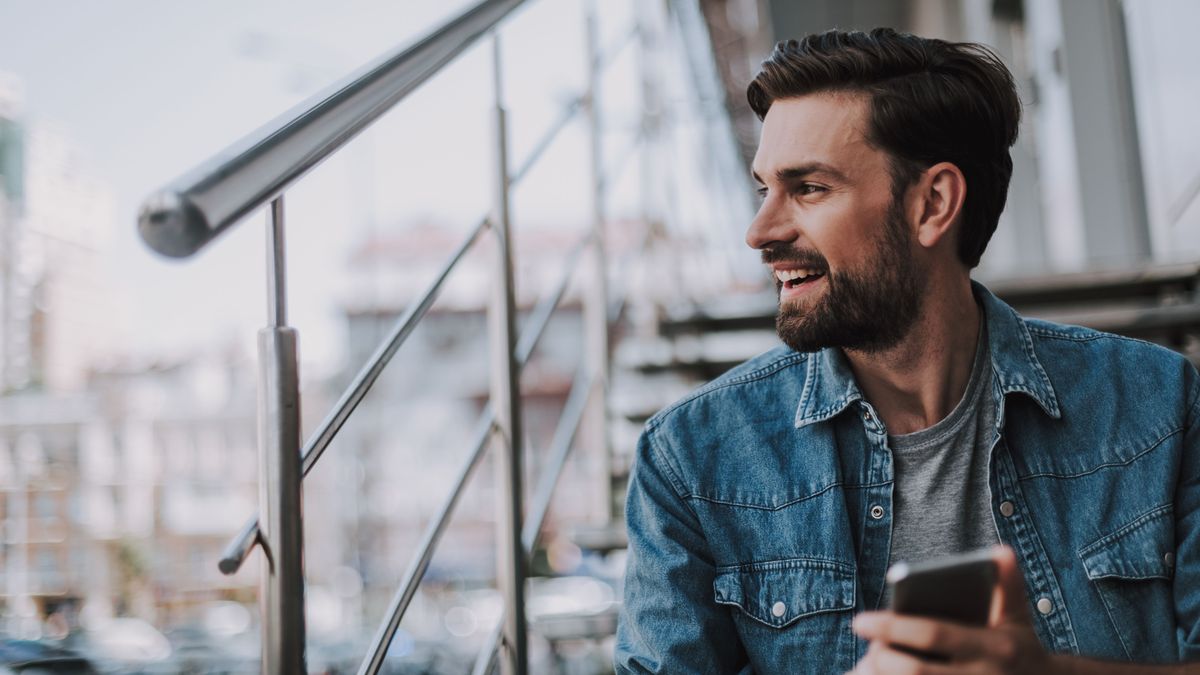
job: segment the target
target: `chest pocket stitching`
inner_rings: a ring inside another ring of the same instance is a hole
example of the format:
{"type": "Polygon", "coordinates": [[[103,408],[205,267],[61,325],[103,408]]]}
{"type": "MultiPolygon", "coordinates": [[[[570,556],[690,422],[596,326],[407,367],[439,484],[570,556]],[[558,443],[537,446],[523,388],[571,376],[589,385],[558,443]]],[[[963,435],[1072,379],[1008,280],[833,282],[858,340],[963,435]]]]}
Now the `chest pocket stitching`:
{"type": "Polygon", "coordinates": [[[1173,507],[1168,503],[1143,515],[1109,535],[1104,536],[1080,549],[1079,554],[1088,579],[1093,581],[1105,578],[1132,579],[1171,578],[1173,569],[1167,565],[1164,555],[1173,549],[1173,507]]]}
{"type": "Polygon", "coordinates": [[[839,482],[834,482],[814,489],[816,490],[808,494],[789,498],[784,502],[775,504],[766,502],[770,500],[765,500],[761,503],[753,503],[744,498],[731,500],[708,496],[691,490],[684,499],[701,501],[721,506],[754,509],[765,511],[780,511],[800,503],[819,497],[836,488],[846,487],[839,482]]]}
{"type": "Polygon", "coordinates": [[[714,581],[714,599],[718,603],[737,607],[750,618],[773,628],[784,628],[803,617],[829,612],[851,610],[855,607],[856,580],[853,566],[838,562],[808,559],[793,559],[759,563],[730,569],[718,573],[714,581]],[[777,617],[774,611],[779,602],[783,604],[783,612],[777,617]]]}
{"type": "Polygon", "coordinates": [[[1158,652],[1150,651],[1151,635],[1161,635],[1161,630],[1140,630],[1141,621],[1128,619],[1129,613],[1150,612],[1161,618],[1170,614],[1169,601],[1163,603],[1148,583],[1154,580],[1170,580],[1173,571],[1164,556],[1173,549],[1173,507],[1169,503],[1151,511],[1079,550],[1086,575],[1098,594],[1127,658],[1131,660],[1154,660],[1173,650],[1171,645],[1158,644],[1158,652]]]}

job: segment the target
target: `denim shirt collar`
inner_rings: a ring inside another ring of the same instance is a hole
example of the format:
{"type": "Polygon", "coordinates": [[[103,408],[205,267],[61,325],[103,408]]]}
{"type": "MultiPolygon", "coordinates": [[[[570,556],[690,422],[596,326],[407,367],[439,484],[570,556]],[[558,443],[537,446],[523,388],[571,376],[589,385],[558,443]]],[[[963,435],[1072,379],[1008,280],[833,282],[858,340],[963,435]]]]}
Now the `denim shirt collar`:
{"type": "MultiPolygon", "coordinates": [[[[972,281],[972,288],[983,309],[987,321],[989,348],[995,382],[1003,395],[1019,393],[1029,396],[1052,418],[1060,419],[1061,413],[1052,384],[1034,351],[1032,338],[1025,323],[1014,310],[977,282],[972,281]]],[[[796,428],[831,419],[856,401],[864,399],[847,360],[841,349],[827,348],[812,354],[808,359],[805,385],[801,395],[795,419],[796,428]]]]}

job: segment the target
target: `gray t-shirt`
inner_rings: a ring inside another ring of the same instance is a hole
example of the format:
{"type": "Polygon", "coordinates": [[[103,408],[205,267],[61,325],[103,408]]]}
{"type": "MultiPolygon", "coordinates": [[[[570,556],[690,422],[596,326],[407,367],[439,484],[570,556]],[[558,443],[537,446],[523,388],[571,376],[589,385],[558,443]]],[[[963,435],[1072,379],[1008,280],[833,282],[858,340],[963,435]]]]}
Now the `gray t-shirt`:
{"type": "Polygon", "coordinates": [[[909,434],[888,437],[894,464],[893,517],[890,562],[918,562],[933,557],[969,551],[999,543],[992,515],[988,471],[997,412],[992,392],[992,373],[985,322],[981,328],[971,375],[963,398],[948,416],[931,427],[909,434]]]}

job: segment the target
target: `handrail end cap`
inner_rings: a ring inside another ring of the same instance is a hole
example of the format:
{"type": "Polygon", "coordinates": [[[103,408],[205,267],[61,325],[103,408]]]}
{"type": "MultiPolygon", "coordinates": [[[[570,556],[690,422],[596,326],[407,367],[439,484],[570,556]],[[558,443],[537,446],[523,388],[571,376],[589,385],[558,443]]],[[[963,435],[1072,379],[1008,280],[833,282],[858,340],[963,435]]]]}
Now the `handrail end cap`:
{"type": "Polygon", "coordinates": [[[202,213],[180,193],[168,190],[153,194],[145,200],[138,214],[138,229],[142,239],[151,249],[164,256],[174,258],[183,258],[191,256],[203,247],[214,235],[202,213]]]}

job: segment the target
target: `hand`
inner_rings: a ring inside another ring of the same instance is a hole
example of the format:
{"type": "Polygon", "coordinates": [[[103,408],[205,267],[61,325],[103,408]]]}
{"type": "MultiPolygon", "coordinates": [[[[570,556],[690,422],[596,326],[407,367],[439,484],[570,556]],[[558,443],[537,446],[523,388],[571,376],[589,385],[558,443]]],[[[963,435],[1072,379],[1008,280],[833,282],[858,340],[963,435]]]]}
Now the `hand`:
{"type": "Polygon", "coordinates": [[[854,669],[854,674],[923,674],[974,673],[985,674],[1052,673],[1056,664],[1040,643],[1034,631],[1021,575],[1014,553],[1008,547],[997,547],[994,554],[998,576],[988,628],[976,628],[945,621],[897,614],[889,611],[863,613],[856,617],[853,628],[858,635],[871,641],[867,653],[854,669]],[[894,645],[944,656],[950,662],[935,662],[898,650],[894,645]]]}

